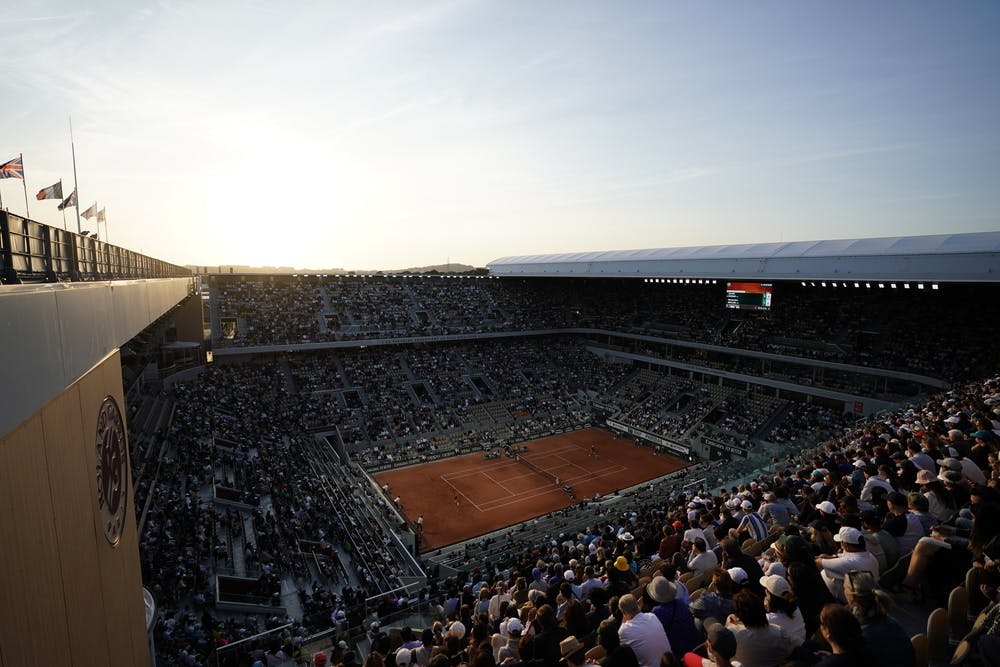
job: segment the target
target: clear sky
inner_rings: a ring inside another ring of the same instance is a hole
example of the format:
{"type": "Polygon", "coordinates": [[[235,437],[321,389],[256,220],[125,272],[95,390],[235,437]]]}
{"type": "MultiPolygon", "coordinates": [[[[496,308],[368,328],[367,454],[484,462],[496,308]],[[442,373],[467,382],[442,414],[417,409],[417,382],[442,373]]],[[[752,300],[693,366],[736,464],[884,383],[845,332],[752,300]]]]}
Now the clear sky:
{"type": "MultiPolygon", "coordinates": [[[[73,116],[81,209],[96,201],[107,209],[110,241],[175,263],[281,265],[302,267],[395,268],[459,261],[480,266],[501,255],[1000,230],[1000,2],[542,2],[457,0],[414,2],[99,0],[95,2],[20,0],[0,6],[5,55],[0,66],[0,163],[23,152],[32,218],[62,226],[54,201],[35,201],[34,193],[62,177],[68,195],[72,181],[68,118],[73,116]]],[[[0,180],[4,206],[25,213],[20,181],[0,180]]]]}

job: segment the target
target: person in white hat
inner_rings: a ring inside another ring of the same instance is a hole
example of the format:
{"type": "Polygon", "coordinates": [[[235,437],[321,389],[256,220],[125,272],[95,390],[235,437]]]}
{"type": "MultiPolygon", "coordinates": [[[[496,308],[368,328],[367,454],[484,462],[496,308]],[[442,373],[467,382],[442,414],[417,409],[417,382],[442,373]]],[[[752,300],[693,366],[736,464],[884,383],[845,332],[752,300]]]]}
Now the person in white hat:
{"type": "Polygon", "coordinates": [[[751,538],[758,542],[767,538],[768,532],[768,528],[766,522],[754,508],[754,504],[749,500],[745,500],[741,502],[741,507],[743,514],[737,528],[738,533],[744,532],[751,538]]]}
{"type": "Polygon", "coordinates": [[[779,626],[796,647],[801,646],[806,640],[806,629],[803,615],[797,604],[790,586],[785,577],[777,575],[767,575],[758,580],[765,590],[765,606],[769,623],[779,626]]]}
{"type": "Polygon", "coordinates": [[[518,651],[518,644],[521,638],[524,628],[520,620],[515,616],[506,621],[506,630],[507,634],[506,643],[496,651],[495,656],[497,664],[501,664],[505,660],[509,658],[517,658],[519,654],[518,651]]]}
{"type": "Polygon", "coordinates": [[[879,571],[878,560],[866,550],[864,535],[857,528],[845,526],[834,536],[834,540],[841,545],[842,552],[837,556],[823,555],[818,556],[815,560],[817,566],[821,571],[821,575],[832,595],[840,602],[846,602],[843,586],[844,578],[848,572],[857,571],[867,571],[877,578],[879,571]]]}

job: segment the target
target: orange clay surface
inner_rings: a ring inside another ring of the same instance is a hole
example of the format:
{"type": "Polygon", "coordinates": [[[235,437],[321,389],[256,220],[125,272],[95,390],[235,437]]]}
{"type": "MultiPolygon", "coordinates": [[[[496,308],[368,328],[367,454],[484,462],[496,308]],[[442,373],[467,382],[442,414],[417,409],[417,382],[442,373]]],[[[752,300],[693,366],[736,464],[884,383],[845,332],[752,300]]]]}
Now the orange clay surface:
{"type": "Polygon", "coordinates": [[[425,551],[467,539],[571,505],[583,499],[629,487],[687,466],[687,462],[669,455],[655,454],[648,447],[639,447],[604,430],[590,428],[523,443],[529,450],[520,455],[560,479],[559,487],[547,477],[532,470],[528,465],[501,454],[500,458],[484,460],[485,451],[379,473],[373,476],[380,486],[389,484],[391,499],[399,495],[404,515],[415,528],[417,516],[424,516],[424,528],[419,550],[425,551]],[[562,489],[562,485],[571,485],[577,501],[562,489]],[[591,447],[596,448],[596,456],[591,454],[591,447]]]}

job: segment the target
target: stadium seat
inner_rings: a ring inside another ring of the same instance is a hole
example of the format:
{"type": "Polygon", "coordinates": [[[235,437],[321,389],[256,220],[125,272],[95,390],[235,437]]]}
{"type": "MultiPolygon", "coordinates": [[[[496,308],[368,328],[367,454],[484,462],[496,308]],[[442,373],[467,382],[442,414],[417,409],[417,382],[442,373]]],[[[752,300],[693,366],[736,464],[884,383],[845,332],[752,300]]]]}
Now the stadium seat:
{"type": "Polygon", "coordinates": [[[937,608],[928,616],[926,636],[927,640],[927,661],[930,666],[943,664],[950,659],[949,640],[949,622],[948,611],[944,608],[937,608]]]}
{"type": "Polygon", "coordinates": [[[928,639],[926,634],[920,633],[911,637],[911,642],[914,650],[915,658],[915,667],[928,667],[928,639]]]}
{"type": "Polygon", "coordinates": [[[951,641],[956,643],[962,639],[968,632],[970,628],[970,624],[968,616],[969,602],[969,597],[967,589],[962,585],[955,587],[949,595],[948,602],[948,610],[949,626],[951,641]]]}

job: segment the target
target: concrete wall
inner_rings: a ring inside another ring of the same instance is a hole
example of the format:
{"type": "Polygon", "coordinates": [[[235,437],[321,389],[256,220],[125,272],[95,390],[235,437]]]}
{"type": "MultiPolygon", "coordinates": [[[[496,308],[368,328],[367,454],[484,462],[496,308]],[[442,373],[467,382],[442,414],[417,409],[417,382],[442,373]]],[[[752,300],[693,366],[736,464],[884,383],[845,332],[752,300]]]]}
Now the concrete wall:
{"type": "Polygon", "coordinates": [[[0,434],[5,434],[33,414],[107,355],[132,338],[187,296],[192,278],[6,286],[0,288],[0,423],[0,434]]]}
{"type": "Polygon", "coordinates": [[[97,445],[98,417],[103,401],[110,395],[124,415],[119,354],[116,349],[0,439],[0,534],[5,542],[0,549],[0,666],[61,665],[118,665],[130,667],[150,664],[145,624],[133,494],[130,476],[126,473],[125,521],[120,540],[114,546],[107,539],[98,501],[97,445]]]}

